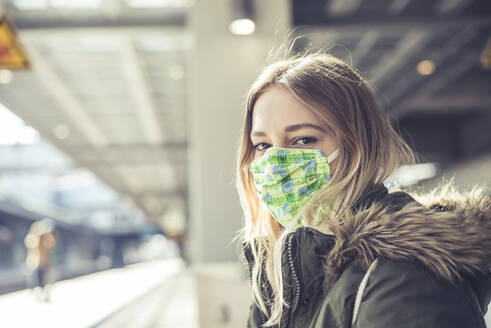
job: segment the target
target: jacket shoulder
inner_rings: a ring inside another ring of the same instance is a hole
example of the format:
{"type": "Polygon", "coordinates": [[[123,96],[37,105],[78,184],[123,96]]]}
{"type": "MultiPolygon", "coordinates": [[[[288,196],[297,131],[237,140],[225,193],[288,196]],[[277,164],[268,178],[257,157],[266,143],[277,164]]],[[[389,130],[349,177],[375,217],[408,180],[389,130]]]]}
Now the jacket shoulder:
{"type": "Polygon", "coordinates": [[[404,328],[415,327],[449,328],[458,327],[468,327],[485,328],[484,316],[481,310],[478,299],[469,283],[466,279],[454,282],[439,278],[419,263],[392,261],[381,261],[368,278],[361,300],[353,328],[398,327],[404,328]]]}

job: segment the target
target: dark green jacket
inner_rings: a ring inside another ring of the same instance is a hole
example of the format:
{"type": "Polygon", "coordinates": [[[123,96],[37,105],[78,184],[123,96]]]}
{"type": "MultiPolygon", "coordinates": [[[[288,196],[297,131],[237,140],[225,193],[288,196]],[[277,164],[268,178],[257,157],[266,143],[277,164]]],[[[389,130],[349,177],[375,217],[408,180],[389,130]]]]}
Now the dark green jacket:
{"type": "MultiPolygon", "coordinates": [[[[375,189],[355,205],[355,214],[342,218],[343,224],[331,226],[334,235],[327,235],[311,228],[300,228],[287,236],[282,255],[284,294],[288,307],[284,308],[280,327],[322,328],[389,328],[441,328],[486,327],[483,317],[491,298],[491,202],[488,196],[451,194],[421,198],[417,202],[408,194],[400,192],[388,194],[386,189],[382,186],[375,189]]],[[[247,327],[260,327],[267,317],[252,303],[247,327]]],[[[249,244],[243,249],[250,268],[254,264],[249,244]]]]}

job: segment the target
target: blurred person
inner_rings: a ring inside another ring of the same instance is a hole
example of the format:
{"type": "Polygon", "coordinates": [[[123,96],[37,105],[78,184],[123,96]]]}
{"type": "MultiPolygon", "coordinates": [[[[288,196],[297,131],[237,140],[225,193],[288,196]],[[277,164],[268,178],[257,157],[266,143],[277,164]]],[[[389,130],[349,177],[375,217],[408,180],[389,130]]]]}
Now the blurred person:
{"type": "Polygon", "coordinates": [[[40,300],[45,302],[49,301],[49,291],[47,288],[48,276],[51,265],[51,255],[56,245],[56,240],[53,231],[53,224],[51,220],[47,219],[42,219],[44,220],[34,222],[30,227],[27,235],[24,240],[25,245],[27,249],[26,266],[35,274],[36,280],[36,289],[40,289],[40,300]]]}
{"type": "Polygon", "coordinates": [[[484,317],[491,295],[491,201],[481,188],[475,187],[471,192],[464,194],[447,184],[425,195],[398,191],[389,192],[384,183],[400,165],[416,163],[417,156],[398,134],[377,104],[371,87],[355,70],[339,59],[321,52],[279,60],[265,68],[249,91],[238,158],[238,189],[246,220],[240,235],[252,285],[253,303],[250,308],[248,327],[351,327],[355,328],[408,327],[485,327],[484,317]]]}
{"type": "Polygon", "coordinates": [[[12,250],[14,237],[12,232],[9,227],[0,225],[0,269],[3,267],[9,267],[12,263],[12,250]]]}

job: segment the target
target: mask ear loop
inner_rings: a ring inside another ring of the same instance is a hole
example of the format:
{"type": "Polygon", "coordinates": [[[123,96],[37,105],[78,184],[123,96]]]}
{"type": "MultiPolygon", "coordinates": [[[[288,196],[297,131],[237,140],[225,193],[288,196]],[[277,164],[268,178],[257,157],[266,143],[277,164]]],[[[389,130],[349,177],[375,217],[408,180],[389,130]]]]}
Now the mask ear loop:
{"type": "Polygon", "coordinates": [[[339,153],[339,149],[337,149],[331,153],[327,158],[328,163],[330,163],[337,158],[337,157],[339,153]]]}

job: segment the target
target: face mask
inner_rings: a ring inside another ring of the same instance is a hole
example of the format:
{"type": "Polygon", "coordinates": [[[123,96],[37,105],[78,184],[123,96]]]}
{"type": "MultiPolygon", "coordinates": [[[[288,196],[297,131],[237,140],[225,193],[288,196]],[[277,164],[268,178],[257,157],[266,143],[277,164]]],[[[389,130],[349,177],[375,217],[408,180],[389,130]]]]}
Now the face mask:
{"type": "MultiPolygon", "coordinates": [[[[329,163],[333,161],[338,155],[338,150],[336,150],[327,158],[320,149],[289,148],[271,147],[265,153],[262,157],[252,161],[250,169],[253,176],[258,195],[269,208],[274,218],[283,226],[289,225],[293,220],[297,220],[297,226],[301,226],[300,222],[297,218],[299,211],[309,200],[313,195],[327,185],[331,179],[329,163]]],[[[312,225],[317,225],[322,220],[322,216],[312,221],[312,225]]]]}

